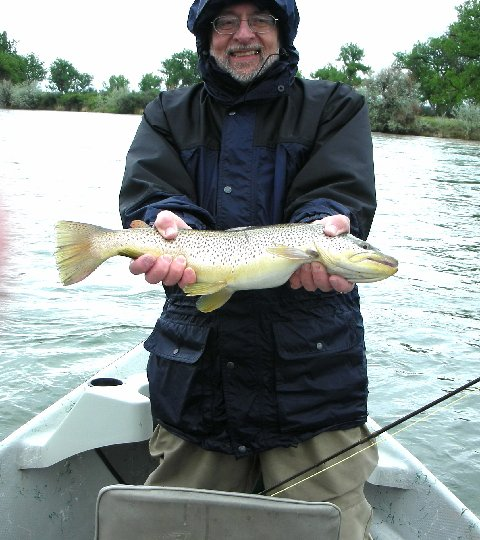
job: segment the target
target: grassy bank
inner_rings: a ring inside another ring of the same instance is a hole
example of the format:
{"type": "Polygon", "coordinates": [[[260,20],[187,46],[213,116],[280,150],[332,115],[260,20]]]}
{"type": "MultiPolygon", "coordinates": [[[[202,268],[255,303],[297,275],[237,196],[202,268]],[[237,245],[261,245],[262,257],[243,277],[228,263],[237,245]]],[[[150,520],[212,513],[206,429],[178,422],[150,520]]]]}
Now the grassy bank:
{"type": "Polygon", "coordinates": [[[465,121],[454,118],[439,117],[431,116],[422,116],[416,118],[411,134],[415,135],[431,137],[447,138],[469,140],[480,141],[480,125],[476,125],[465,121]]]}

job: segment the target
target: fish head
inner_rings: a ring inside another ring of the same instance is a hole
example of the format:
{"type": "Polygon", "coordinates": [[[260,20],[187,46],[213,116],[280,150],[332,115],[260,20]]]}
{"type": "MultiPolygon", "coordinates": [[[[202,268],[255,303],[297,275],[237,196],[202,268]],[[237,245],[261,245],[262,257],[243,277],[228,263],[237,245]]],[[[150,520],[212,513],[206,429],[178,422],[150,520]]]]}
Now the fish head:
{"type": "Polygon", "coordinates": [[[325,248],[325,244],[316,246],[319,253],[319,261],[323,263],[330,274],[337,274],[343,276],[347,280],[358,283],[365,283],[379,281],[387,278],[395,274],[398,270],[398,261],[394,257],[387,255],[369,243],[350,234],[344,234],[339,236],[329,237],[324,237],[327,243],[327,248],[325,248]]]}

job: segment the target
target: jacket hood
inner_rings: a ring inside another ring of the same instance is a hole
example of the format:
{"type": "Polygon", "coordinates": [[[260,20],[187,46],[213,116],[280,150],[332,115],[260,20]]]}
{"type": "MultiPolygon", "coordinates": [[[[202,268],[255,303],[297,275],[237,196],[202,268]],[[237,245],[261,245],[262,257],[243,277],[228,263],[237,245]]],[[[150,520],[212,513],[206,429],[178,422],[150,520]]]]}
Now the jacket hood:
{"type": "MultiPolygon", "coordinates": [[[[211,22],[220,11],[225,7],[232,4],[245,2],[245,0],[195,0],[190,9],[187,22],[187,28],[197,37],[197,49],[199,56],[209,51],[209,46],[211,27],[211,22]]],[[[273,15],[279,19],[279,23],[281,46],[289,53],[293,53],[298,57],[298,53],[294,47],[293,42],[296,36],[300,18],[295,0],[250,0],[261,9],[269,10],[273,15]]]]}
{"type": "Polygon", "coordinates": [[[211,22],[224,7],[249,1],[263,9],[270,11],[278,20],[280,44],[280,59],[253,83],[249,85],[248,92],[252,98],[257,97],[262,93],[267,98],[277,94],[277,88],[290,86],[294,79],[299,58],[298,53],[293,44],[297,31],[300,18],[295,0],[195,0],[190,9],[187,22],[187,27],[196,37],[197,52],[199,57],[199,68],[207,89],[215,98],[225,102],[230,102],[241,96],[245,99],[245,89],[225,72],[219,68],[214,60],[210,55],[210,38],[212,30],[211,22]],[[275,79],[270,86],[271,92],[265,76],[275,79]],[[256,92],[252,91],[259,85],[262,87],[261,92],[259,87],[256,92]]]}

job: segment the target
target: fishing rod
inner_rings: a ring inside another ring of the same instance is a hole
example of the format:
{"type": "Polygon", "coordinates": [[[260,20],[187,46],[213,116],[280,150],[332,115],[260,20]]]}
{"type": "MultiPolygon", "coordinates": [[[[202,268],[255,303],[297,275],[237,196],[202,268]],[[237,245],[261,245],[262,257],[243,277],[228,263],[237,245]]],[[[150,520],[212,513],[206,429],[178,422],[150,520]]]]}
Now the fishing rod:
{"type": "MultiPolygon", "coordinates": [[[[284,485],[317,468],[332,460],[357,447],[368,442],[373,439],[416,416],[469,388],[480,382],[480,377],[479,377],[449,392],[443,396],[431,402],[376,431],[345,448],[331,455],[317,463],[311,466],[258,493],[260,495],[268,495],[273,491],[284,485]]],[[[274,492],[271,496],[275,496],[274,492]]],[[[289,488],[284,488],[284,491],[289,488]]]]}

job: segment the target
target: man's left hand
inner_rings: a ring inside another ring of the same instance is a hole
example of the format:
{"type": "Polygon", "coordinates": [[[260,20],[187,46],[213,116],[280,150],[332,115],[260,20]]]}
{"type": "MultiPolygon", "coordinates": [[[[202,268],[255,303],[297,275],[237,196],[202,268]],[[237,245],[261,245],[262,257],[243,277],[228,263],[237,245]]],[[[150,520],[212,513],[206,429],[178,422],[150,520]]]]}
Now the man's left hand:
{"type": "MultiPolygon", "coordinates": [[[[303,265],[293,273],[290,279],[290,286],[294,289],[304,288],[308,291],[314,291],[319,288],[322,292],[329,292],[333,290],[342,293],[349,293],[354,287],[353,283],[337,275],[329,275],[324,265],[318,262],[314,262],[303,265]]],[[[335,236],[344,233],[350,233],[350,222],[349,218],[343,215],[333,215],[314,222],[324,224],[324,231],[327,236],[335,236]]]]}

